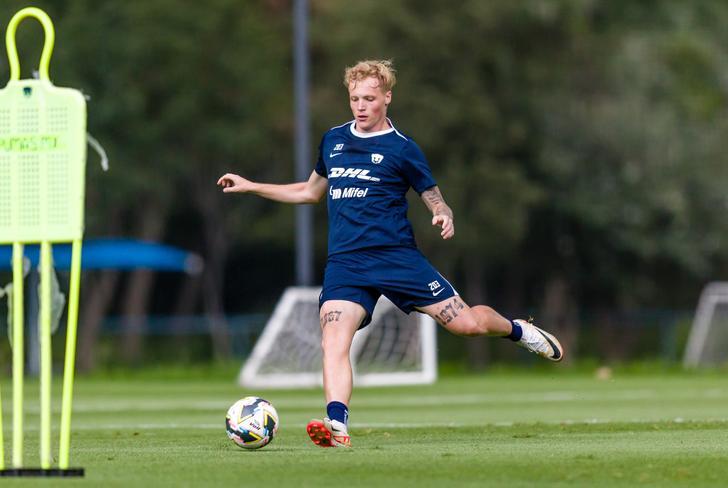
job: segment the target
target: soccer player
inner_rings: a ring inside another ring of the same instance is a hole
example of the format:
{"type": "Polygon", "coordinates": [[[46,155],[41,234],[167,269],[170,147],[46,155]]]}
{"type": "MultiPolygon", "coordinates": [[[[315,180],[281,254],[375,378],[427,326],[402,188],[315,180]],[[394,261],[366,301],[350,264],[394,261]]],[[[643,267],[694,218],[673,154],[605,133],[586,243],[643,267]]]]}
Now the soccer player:
{"type": "Polygon", "coordinates": [[[446,279],[429,263],[416,246],[412,228],[408,219],[406,193],[413,187],[433,215],[431,224],[440,228],[440,236],[447,241],[455,235],[453,212],[446,203],[421,150],[411,138],[402,134],[387,116],[395,80],[395,72],[390,61],[366,60],[346,69],[344,79],[354,120],[333,128],[324,134],[319,147],[318,161],[308,181],[282,185],[256,183],[234,174],[225,174],[217,182],[226,193],[252,193],[274,201],[298,204],[318,202],[327,194],[329,226],[328,256],[319,304],[322,333],[324,391],[327,403],[327,415],[323,421],[314,420],[308,424],[307,431],[314,444],[323,447],[347,447],[351,445],[347,427],[349,402],[352,390],[352,371],[349,354],[354,334],[369,323],[377,300],[383,294],[405,313],[416,311],[429,315],[449,331],[460,336],[502,336],[551,361],[561,361],[564,353],[559,340],[524,319],[508,320],[486,305],[469,306],[446,279]]]}

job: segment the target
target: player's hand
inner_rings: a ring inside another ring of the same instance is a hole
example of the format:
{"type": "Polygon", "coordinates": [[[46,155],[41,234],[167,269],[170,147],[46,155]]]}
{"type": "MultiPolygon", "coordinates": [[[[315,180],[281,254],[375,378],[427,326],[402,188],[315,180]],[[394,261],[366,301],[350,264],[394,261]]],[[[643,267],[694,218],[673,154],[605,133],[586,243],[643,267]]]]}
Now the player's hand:
{"type": "Polygon", "coordinates": [[[441,237],[446,240],[451,238],[455,235],[454,222],[450,216],[442,214],[437,215],[433,216],[432,223],[433,226],[438,226],[442,228],[441,237]]]}
{"type": "Polygon", "coordinates": [[[238,175],[229,173],[219,178],[217,185],[223,187],[223,192],[227,193],[236,192],[246,193],[252,189],[252,182],[238,175]]]}

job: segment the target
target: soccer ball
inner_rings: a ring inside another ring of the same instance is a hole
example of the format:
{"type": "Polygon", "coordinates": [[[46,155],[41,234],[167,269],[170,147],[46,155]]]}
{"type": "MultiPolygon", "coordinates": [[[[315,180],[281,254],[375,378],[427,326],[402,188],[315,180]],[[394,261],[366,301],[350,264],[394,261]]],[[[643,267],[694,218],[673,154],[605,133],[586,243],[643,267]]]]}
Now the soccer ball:
{"type": "Polygon", "coordinates": [[[272,404],[260,397],[249,396],[235,402],[228,410],[226,417],[226,431],[229,438],[239,447],[247,449],[257,449],[265,446],[272,441],[277,432],[279,424],[278,414],[272,404]]]}

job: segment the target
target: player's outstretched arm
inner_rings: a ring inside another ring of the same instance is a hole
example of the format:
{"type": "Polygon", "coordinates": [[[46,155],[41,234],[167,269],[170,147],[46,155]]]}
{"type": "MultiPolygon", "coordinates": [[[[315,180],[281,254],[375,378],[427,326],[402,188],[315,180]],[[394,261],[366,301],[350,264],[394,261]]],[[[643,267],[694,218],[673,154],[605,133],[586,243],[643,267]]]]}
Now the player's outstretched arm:
{"type": "Polygon", "coordinates": [[[432,226],[441,226],[441,235],[443,239],[449,239],[453,237],[455,233],[453,212],[445,202],[443,197],[438,187],[435,186],[421,193],[421,197],[427,207],[433,213],[432,226]]]}
{"type": "Polygon", "coordinates": [[[228,173],[219,178],[217,185],[223,187],[223,192],[228,193],[252,193],[271,200],[287,203],[315,203],[321,200],[327,189],[328,185],[328,180],[313,171],[308,180],[309,181],[289,184],[267,184],[254,182],[235,174],[228,173]]]}

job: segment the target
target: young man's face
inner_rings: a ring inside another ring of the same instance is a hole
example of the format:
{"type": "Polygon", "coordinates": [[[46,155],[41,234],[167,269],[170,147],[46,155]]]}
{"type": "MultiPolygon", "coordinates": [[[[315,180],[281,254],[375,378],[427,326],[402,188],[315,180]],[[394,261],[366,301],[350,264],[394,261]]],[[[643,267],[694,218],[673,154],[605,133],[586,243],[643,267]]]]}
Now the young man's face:
{"type": "Polygon", "coordinates": [[[372,77],[356,81],[350,83],[348,88],[349,94],[350,107],[354,116],[356,129],[361,132],[376,132],[388,128],[388,124],[386,118],[387,106],[391,100],[391,91],[384,92],[380,89],[379,79],[372,77]]]}

